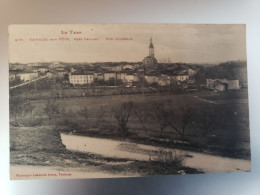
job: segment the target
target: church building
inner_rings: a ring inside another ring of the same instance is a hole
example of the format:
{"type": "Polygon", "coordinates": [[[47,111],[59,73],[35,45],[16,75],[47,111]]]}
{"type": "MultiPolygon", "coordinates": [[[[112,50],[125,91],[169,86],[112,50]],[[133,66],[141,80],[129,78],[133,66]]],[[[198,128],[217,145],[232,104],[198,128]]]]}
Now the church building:
{"type": "Polygon", "coordinates": [[[154,56],[154,47],[152,41],[152,39],[150,39],[149,52],[149,56],[145,57],[143,61],[144,66],[147,67],[154,67],[157,63],[157,61],[155,57],[154,56]]]}

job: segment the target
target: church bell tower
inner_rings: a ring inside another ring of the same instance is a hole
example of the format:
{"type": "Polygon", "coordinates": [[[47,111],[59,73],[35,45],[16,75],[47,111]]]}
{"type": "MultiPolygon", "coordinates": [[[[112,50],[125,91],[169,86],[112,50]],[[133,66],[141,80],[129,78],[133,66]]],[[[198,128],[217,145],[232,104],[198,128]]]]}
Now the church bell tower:
{"type": "Polygon", "coordinates": [[[154,57],[154,47],[152,41],[152,37],[150,40],[149,51],[149,55],[150,57],[154,57]]]}
{"type": "Polygon", "coordinates": [[[152,38],[150,39],[149,52],[149,56],[145,57],[143,61],[144,67],[148,68],[148,67],[152,68],[150,67],[155,67],[155,66],[157,63],[157,61],[155,57],[154,56],[154,47],[152,42],[152,38]]]}

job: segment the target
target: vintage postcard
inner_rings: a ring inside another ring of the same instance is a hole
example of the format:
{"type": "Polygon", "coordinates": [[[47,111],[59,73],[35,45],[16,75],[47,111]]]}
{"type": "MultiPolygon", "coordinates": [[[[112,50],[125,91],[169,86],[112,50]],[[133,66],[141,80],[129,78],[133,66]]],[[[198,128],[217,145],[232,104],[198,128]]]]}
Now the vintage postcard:
{"type": "Polygon", "coordinates": [[[155,175],[216,173],[223,172],[251,172],[251,161],[249,123],[246,46],[246,26],[238,24],[88,24],[81,25],[9,25],[9,76],[10,120],[10,177],[15,180],[34,179],[134,177],[155,175]]]}

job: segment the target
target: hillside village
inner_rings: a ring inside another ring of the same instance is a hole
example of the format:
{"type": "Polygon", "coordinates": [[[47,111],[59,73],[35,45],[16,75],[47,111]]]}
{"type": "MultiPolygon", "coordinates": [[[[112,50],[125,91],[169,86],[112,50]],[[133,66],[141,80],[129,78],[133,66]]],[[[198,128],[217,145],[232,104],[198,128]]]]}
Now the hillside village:
{"type": "Polygon", "coordinates": [[[75,63],[53,62],[48,63],[10,64],[9,79],[11,87],[25,82],[29,83],[37,79],[46,78],[57,78],[67,87],[75,87],[108,86],[132,88],[147,88],[162,89],[174,87],[175,88],[184,90],[195,91],[204,88],[220,91],[239,89],[247,86],[246,71],[246,63],[240,61],[217,64],[214,66],[205,66],[197,64],[175,63],[158,63],[156,58],[154,56],[154,47],[151,39],[150,41],[149,50],[149,55],[144,58],[142,62],[114,62],[92,63],[75,63]]]}

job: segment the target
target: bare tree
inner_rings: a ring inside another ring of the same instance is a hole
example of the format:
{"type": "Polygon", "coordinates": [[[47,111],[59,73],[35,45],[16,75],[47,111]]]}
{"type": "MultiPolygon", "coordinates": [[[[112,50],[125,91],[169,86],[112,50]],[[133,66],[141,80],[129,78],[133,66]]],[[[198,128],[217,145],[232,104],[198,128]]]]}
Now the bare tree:
{"type": "Polygon", "coordinates": [[[129,129],[127,125],[129,118],[131,114],[132,109],[134,105],[132,101],[130,101],[122,104],[119,108],[115,109],[113,109],[114,117],[118,123],[119,131],[125,139],[128,134],[129,129]]]}
{"type": "Polygon", "coordinates": [[[200,108],[196,115],[195,120],[195,126],[201,130],[202,137],[203,136],[207,136],[211,134],[214,131],[220,128],[223,128],[227,123],[233,119],[233,117],[229,110],[225,109],[219,105],[203,105],[205,106],[201,107],[200,108]]]}
{"type": "Polygon", "coordinates": [[[167,126],[166,120],[165,120],[164,116],[165,110],[165,106],[163,102],[152,102],[151,105],[149,114],[152,119],[157,122],[160,128],[160,134],[161,136],[164,130],[167,126]]]}
{"type": "Polygon", "coordinates": [[[142,126],[142,128],[145,132],[145,136],[147,139],[148,130],[146,126],[147,119],[150,117],[149,112],[146,105],[144,104],[137,104],[139,105],[135,105],[134,110],[134,112],[133,112],[135,116],[138,120],[139,121],[141,126],[142,126]]]}
{"type": "Polygon", "coordinates": [[[53,118],[55,115],[59,113],[58,104],[55,99],[48,99],[45,105],[44,109],[43,109],[47,116],[49,120],[49,125],[50,123],[50,122],[53,118]]]}
{"type": "Polygon", "coordinates": [[[195,112],[195,111],[192,107],[187,105],[174,108],[173,106],[169,105],[164,111],[163,116],[166,124],[178,133],[184,141],[186,134],[186,130],[189,124],[190,125],[193,121],[195,119],[193,119],[195,112]]]}

